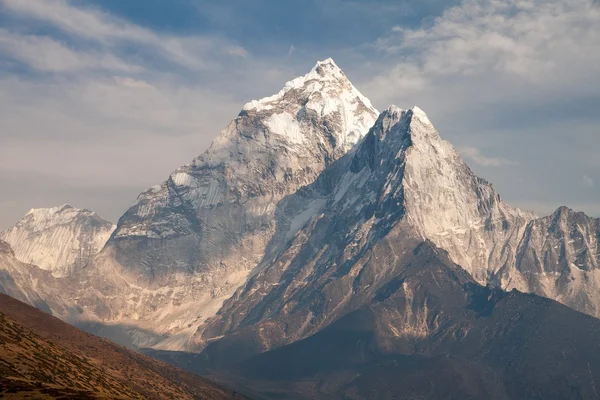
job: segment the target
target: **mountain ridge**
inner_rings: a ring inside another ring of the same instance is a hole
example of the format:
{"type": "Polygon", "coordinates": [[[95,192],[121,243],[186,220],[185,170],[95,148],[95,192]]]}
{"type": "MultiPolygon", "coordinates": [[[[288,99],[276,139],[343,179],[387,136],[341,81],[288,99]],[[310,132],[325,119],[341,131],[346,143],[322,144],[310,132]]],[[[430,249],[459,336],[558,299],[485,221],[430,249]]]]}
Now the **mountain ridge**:
{"type": "MultiPolygon", "coordinates": [[[[288,278],[301,288],[303,279],[318,279],[317,273],[342,282],[350,274],[364,274],[356,263],[364,257],[372,244],[385,238],[401,223],[394,240],[401,241],[407,231],[411,240],[431,241],[483,285],[489,283],[502,288],[536,292],[593,315],[600,316],[600,282],[597,220],[560,209],[560,225],[550,217],[541,218],[505,204],[491,183],[477,177],[451,145],[442,139],[425,112],[416,106],[406,111],[392,105],[380,115],[331,59],[318,62],[308,74],[288,82],[278,94],[247,103],[235,119],[218,135],[206,152],[174,171],[166,181],[141,193],[130,209],[123,215],[106,246],[87,265],[66,278],[50,279],[44,298],[59,292],[64,314],[56,314],[74,323],[122,330],[123,343],[166,350],[200,350],[211,341],[277,310],[269,308],[288,278]],[[309,258],[316,270],[303,269],[301,264],[309,258]],[[235,307],[252,315],[231,315],[235,307]],[[308,275],[294,277],[300,270],[308,275]]],[[[297,338],[314,333],[352,307],[343,304],[312,326],[307,314],[302,321],[294,321],[297,338]]],[[[33,271],[21,285],[35,288],[33,271]]],[[[11,262],[11,271],[32,268],[11,262]]],[[[393,253],[394,247],[391,242],[384,247],[393,253]]]]}
{"type": "Polygon", "coordinates": [[[142,193],[132,207],[120,218],[117,228],[103,250],[81,274],[79,280],[88,283],[73,298],[102,322],[132,324],[173,337],[162,345],[170,348],[182,346],[195,329],[216,312],[222,303],[241,285],[263,256],[274,232],[273,213],[278,200],[314,180],[325,167],[346,153],[374,122],[378,113],[331,60],[318,63],[308,74],[292,81],[276,95],[245,106],[238,116],[215,138],[207,151],[172,173],[168,180],[142,193]],[[122,293],[118,299],[112,295],[114,291],[122,293]]]}

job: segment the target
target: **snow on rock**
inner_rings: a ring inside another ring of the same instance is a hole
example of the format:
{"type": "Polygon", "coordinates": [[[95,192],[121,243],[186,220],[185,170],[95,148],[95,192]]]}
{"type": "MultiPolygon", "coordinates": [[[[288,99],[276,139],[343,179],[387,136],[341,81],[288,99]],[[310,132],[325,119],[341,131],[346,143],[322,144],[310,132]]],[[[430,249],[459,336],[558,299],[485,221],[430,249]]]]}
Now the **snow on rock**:
{"type": "Polygon", "coordinates": [[[68,293],[74,289],[66,285],[64,281],[54,277],[50,271],[44,270],[36,266],[24,263],[17,259],[13,250],[8,243],[0,240],[0,292],[8,295],[44,311],[66,319],[74,312],[70,306],[71,302],[68,299],[68,293]]]}
{"type": "MultiPolygon", "coordinates": [[[[208,343],[243,329],[254,329],[265,349],[307,337],[343,315],[373,299],[378,289],[396,275],[418,242],[436,245],[480,282],[542,294],[587,313],[600,317],[600,221],[562,207],[553,216],[540,218],[504,203],[491,184],[475,175],[450,143],[443,140],[424,111],[416,107],[406,110],[391,106],[379,116],[368,100],[361,95],[331,59],[319,62],[308,74],[288,82],[278,94],[247,103],[239,115],[218,134],[206,152],[172,173],[166,181],[141,193],[130,209],[122,216],[109,242],[85,269],[77,268],[102,247],[112,228],[101,224],[107,236],[74,223],[87,212],[70,208],[32,211],[14,228],[0,236],[13,245],[15,255],[59,276],[70,275],[64,294],[80,312],[79,322],[90,321],[113,327],[128,326],[126,336],[135,345],[170,350],[199,350],[208,343]]],[[[402,285],[407,310],[391,310],[387,327],[398,336],[423,337],[437,327],[427,303],[411,303],[416,286],[402,285]]],[[[15,268],[27,268],[11,261],[11,274],[20,276],[21,293],[37,283],[38,272],[16,273],[15,268]]],[[[0,245],[0,254],[8,260],[11,252],[0,245]]]]}
{"type": "Polygon", "coordinates": [[[271,115],[265,122],[268,129],[272,132],[282,135],[293,144],[302,144],[305,140],[302,129],[296,119],[291,114],[284,112],[285,113],[271,115]]]}
{"type": "Polygon", "coordinates": [[[406,168],[404,174],[403,184],[407,217],[424,237],[430,239],[439,247],[448,251],[454,261],[470,272],[477,281],[486,284],[489,278],[514,257],[521,236],[528,222],[534,219],[535,215],[510,206],[503,202],[492,185],[474,174],[449,142],[442,140],[429,119],[423,111],[415,107],[408,112],[411,113],[410,134],[411,144],[406,153],[406,168]]]}
{"type": "MultiPolygon", "coordinates": [[[[504,259],[497,254],[515,254],[521,233],[534,216],[504,204],[489,183],[476,177],[449,143],[442,140],[424,112],[416,107],[406,110],[391,106],[379,116],[373,127],[357,147],[327,168],[315,182],[279,204],[280,213],[290,212],[291,222],[279,218],[281,230],[297,231],[281,250],[264,260],[256,274],[228,300],[218,314],[199,330],[193,339],[200,346],[221,337],[255,333],[261,338],[264,350],[287,344],[314,334],[338,318],[368,303],[385,283],[407,265],[397,262],[407,257],[406,250],[413,251],[411,243],[429,241],[448,252],[449,256],[482,282],[503,266],[504,259]],[[268,330],[268,334],[260,334],[261,329],[268,330]]],[[[407,308],[388,315],[389,327],[397,336],[423,337],[435,329],[436,321],[431,322],[427,304],[412,304],[412,287],[403,284],[407,308]]]]}
{"type": "Polygon", "coordinates": [[[319,62],[308,74],[291,81],[276,95],[246,104],[240,114],[218,134],[207,151],[189,163],[174,171],[166,181],[143,192],[129,210],[120,218],[117,229],[103,251],[78,278],[84,283],[74,301],[88,310],[104,323],[125,323],[167,335],[170,339],[154,345],[167,349],[185,348],[187,340],[255,270],[268,252],[274,251],[319,210],[318,201],[307,207],[304,214],[295,219],[276,212],[278,202],[315,180],[323,169],[348,152],[367,133],[379,114],[332,60],[319,62]],[[286,231],[276,233],[276,222],[280,219],[286,220],[286,231]]]}
{"type": "Polygon", "coordinates": [[[16,258],[22,262],[35,265],[45,270],[51,271],[54,276],[58,277],[70,275],[73,271],[86,265],[102,248],[115,228],[113,224],[101,218],[92,211],[73,208],[69,204],[60,207],[36,209],[30,210],[16,225],[4,232],[0,233],[0,238],[10,244],[14,251],[16,258]]]}

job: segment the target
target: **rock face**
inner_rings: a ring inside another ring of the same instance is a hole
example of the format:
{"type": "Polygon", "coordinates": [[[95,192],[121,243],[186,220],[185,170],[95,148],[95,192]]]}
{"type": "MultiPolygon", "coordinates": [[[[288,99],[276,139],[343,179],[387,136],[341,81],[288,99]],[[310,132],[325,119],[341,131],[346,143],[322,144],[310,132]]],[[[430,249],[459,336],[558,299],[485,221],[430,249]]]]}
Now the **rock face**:
{"type": "Polygon", "coordinates": [[[519,244],[515,264],[508,264],[495,275],[491,282],[507,289],[515,288],[521,291],[535,293],[558,301],[582,312],[598,317],[600,316],[600,219],[588,217],[583,213],[577,212],[561,206],[553,215],[537,219],[528,224],[519,244]]]}
{"type": "MultiPolygon", "coordinates": [[[[260,333],[256,338],[263,351],[310,336],[338,318],[359,307],[392,279],[403,243],[410,238],[421,241],[426,240],[445,250],[474,277],[483,282],[507,262],[514,262],[520,236],[533,216],[503,203],[490,184],[476,177],[449,143],[442,141],[426,115],[418,108],[407,110],[391,107],[382,114],[358,148],[324,171],[316,182],[279,203],[280,215],[291,209],[297,210],[295,218],[307,221],[281,252],[264,264],[258,273],[227,302],[219,314],[197,338],[201,344],[210,343],[213,339],[247,329],[260,333]],[[373,257],[379,261],[372,267],[373,257]]],[[[288,231],[288,219],[283,219],[280,231],[288,231]]]]}
{"type": "MultiPolygon", "coordinates": [[[[142,193],[120,220],[105,248],[89,263],[81,261],[66,269],[46,271],[49,277],[36,278],[43,271],[5,256],[8,274],[18,285],[23,299],[52,299],[53,304],[62,304],[61,317],[128,345],[168,350],[203,350],[220,358],[220,349],[228,346],[248,355],[286,345],[316,334],[344,316],[368,306],[374,297],[404,284],[395,279],[420,243],[447,253],[448,258],[468,272],[475,282],[540,294],[594,316],[600,316],[599,221],[564,208],[543,219],[505,204],[491,184],[475,175],[448,142],[442,140],[426,114],[416,107],[405,111],[392,106],[379,115],[332,60],[324,60],[308,74],[288,82],[277,95],[246,104],[241,112],[216,138],[204,154],[172,173],[167,181],[142,193]]],[[[31,258],[29,235],[44,218],[27,215],[21,227],[10,231],[16,245],[31,258]]],[[[431,334],[418,322],[431,316],[404,310],[385,316],[400,321],[411,335],[431,334]]],[[[82,249],[77,234],[59,234],[66,237],[63,248],[82,249]]],[[[67,224],[58,225],[67,233],[77,230],[67,224]]],[[[70,209],[52,212],[58,215],[73,213],[70,209]]]]}
{"type": "Polygon", "coordinates": [[[69,312],[68,301],[63,298],[67,285],[62,282],[53,276],[51,272],[32,265],[23,263],[16,258],[13,250],[8,243],[0,240],[0,292],[36,307],[46,312],[61,316],[67,319],[69,312]]]}
{"type": "Polygon", "coordinates": [[[43,209],[31,209],[15,226],[4,232],[0,233],[0,238],[11,246],[17,259],[25,263],[35,265],[44,270],[50,271],[55,277],[65,277],[82,268],[90,262],[104,246],[115,228],[113,224],[103,219],[92,211],[73,208],[69,204],[60,207],[43,209]]]}
{"type": "MultiPolygon", "coordinates": [[[[427,242],[420,243],[404,239],[401,247],[384,248],[383,243],[373,246],[372,255],[364,262],[362,275],[373,277],[385,270],[388,275],[387,283],[375,289],[358,286],[355,295],[361,299],[362,305],[333,322],[312,336],[229,365],[223,360],[240,359],[240,348],[232,343],[215,343],[208,348],[204,357],[182,357],[188,368],[200,368],[202,359],[223,361],[215,374],[260,399],[375,399],[382,400],[405,399],[496,399],[500,400],[567,399],[598,399],[597,384],[600,374],[598,363],[600,352],[597,337],[600,332],[600,320],[584,315],[550,300],[538,296],[480,286],[462,269],[450,261],[447,254],[427,242]]],[[[265,327],[260,340],[269,340],[269,333],[265,327]]],[[[251,343],[249,336],[239,338],[251,343]]]]}
{"type": "Polygon", "coordinates": [[[208,150],[191,163],[173,172],[167,181],[142,193],[134,204],[120,219],[116,230],[104,249],[91,266],[83,271],[81,281],[86,282],[77,295],[77,304],[91,311],[105,322],[131,323],[167,335],[180,334],[161,344],[165,348],[180,348],[185,340],[207,318],[212,316],[226,299],[246,280],[248,275],[268,252],[277,252],[277,242],[285,237],[272,239],[276,228],[274,215],[277,203],[284,197],[313,182],[325,168],[344,155],[372,126],[378,114],[368,101],[352,85],[331,59],[319,63],[305,76],[292,80],[276,95],[246,104],[241,112],[216,138],[208,150]]]}

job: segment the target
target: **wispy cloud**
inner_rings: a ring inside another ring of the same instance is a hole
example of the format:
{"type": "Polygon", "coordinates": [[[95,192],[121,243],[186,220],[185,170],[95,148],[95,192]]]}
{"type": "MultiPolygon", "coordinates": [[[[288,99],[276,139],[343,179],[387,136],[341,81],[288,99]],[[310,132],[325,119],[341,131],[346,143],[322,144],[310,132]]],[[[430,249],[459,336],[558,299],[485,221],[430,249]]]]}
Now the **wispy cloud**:
{"type": "Polygon", "coordinates": [[[139,72],[144,69],[140,66],[125,61],[114,55],[109,53],[93,51],[75,51],[58,41],[46,36],[24,35],[14,34],[4,29],[0,29],[0,52],[33,68],[40,71],[57,72],[65,72],[89,69],[97,69],[132,72],[139,72]]]}
{"type": "Polygon", "coordinates": [[[295,51],[295,47],[294,45],[290,45],[287,55],[287,57],[291,57],[295,51]]]}
{"type": "Polygon", "coordinates": [[[519,164],[515,161],[509,160],[504,158],[494,157],[488,157],[482,154],[478,148],[472,147],[462,147],[464,148],[459,148],[459,152],[466,158],[470,160],[478,165],[488,167],[513,166],[519,164]]]}
{"type": "Polygon", "coordinates": [[[588,175],[583,175],[582,177],[582,181],[585,186],[589,188],[591,188],[595,187],[595,180],[588,175]]]}
{"type": "Polygon", "coordinates": [[[237,57],[246,58],[248,55],[248,51],[241,46],[237,45],[235,46],[230,46],[225,49],[225,53],[232,56],[237,57]]]}
{"type": "Polygon", "coordinates": [[[208,68],[213,61],[211,55],[225,49],[227,54],[246,57],[248,53],[243,47],[226,43],[223,39],[215,37],[193,36],[176,36],[165,34],[160,34],[94,8],[76,6],[65,0],[0,0],[0,5],[8,12],[27,18],[34,19],[54,27],[75,37],[96,43],[105,49],[109,49],[113,52],[123,51],[123,46],[129,44],[148,48],[152,53],[161,57],[166,61],[178,64],[187,68],[199,69],[208,68]]]}

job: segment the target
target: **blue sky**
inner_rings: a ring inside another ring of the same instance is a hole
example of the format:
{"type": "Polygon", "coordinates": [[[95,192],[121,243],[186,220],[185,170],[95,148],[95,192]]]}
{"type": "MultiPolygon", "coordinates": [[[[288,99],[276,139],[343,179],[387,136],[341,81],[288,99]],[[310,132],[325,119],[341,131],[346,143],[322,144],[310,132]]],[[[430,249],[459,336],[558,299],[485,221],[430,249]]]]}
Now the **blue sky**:
{"type": "Polygon", "coordinates": [[[143,189],[163,181],[174,169],[201,153],[247,101],[275,93],[289,79],[308,72],[317,60],[333,57],[353,82],[380,110],[393,103],[403,108],[417,104],[427,112],[443,137],[451,141],[478,174],[494,183],[504,198],[516,205],[547,215],[560,204],[600,216],[600,5],[594,0],[501,0],[426,1],[264,0],[249,1],[157,0],[0,0],[0,187],[0,230],[13,223],[30,208],[69,204],[93,209],[115,222],[143,189]]]}

